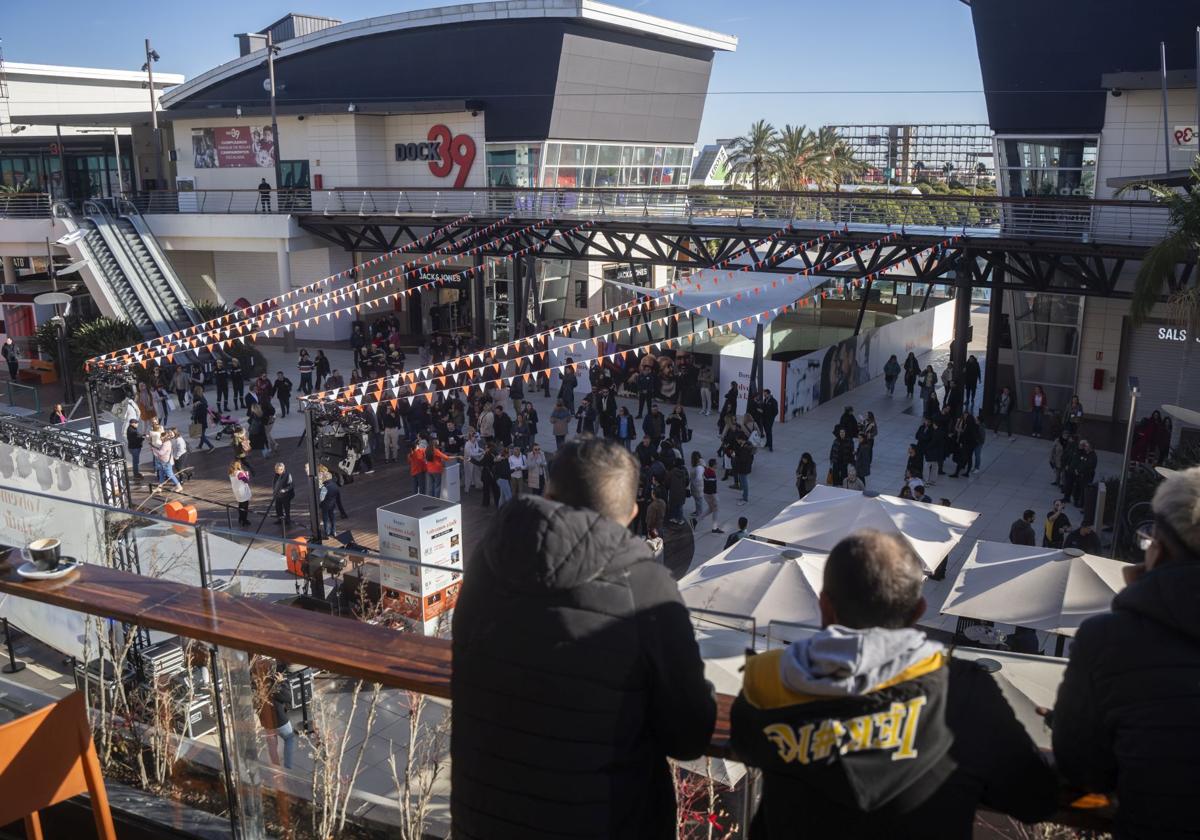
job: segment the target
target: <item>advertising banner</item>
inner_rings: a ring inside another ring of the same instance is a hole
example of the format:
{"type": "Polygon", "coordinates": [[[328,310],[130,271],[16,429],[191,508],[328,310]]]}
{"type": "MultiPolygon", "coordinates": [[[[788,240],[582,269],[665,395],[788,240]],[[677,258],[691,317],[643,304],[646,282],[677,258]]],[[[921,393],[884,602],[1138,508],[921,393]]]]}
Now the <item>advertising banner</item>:
{"type": "Polygon", "coordinates": [[[425,635],[437,635],[442,616],[452,611],[461,582],[463,566],[462,560],[461,505],[424,495],[415,495],[376,509],[380,551],[385,557],[380,560],[380,581],[385,597],[398,603],[400,610],[425,635]]]}
{"type": "MultiPolygon", "coordinates": [[[[105,544],[105,520],[101,510],[72,502],[104,504],[99,471],[0,442],[0,542],[22,548],[35,539],[50,537],[60,539],[63,555],[91,563],[107,564],[108,556],[105,544]]],[[[65,654],[82,658],[84,622],[81,614],[50,605],[8,595],[0,595],[0,616],[29,634],[65,654]]],[[[21,558],[15,558],[14,566],[20,564],[21,558]]]]}
{"type": "Polygon", "coordinates": [[[274,166],[276,145],[272,130],[269,126],[245,126],[192,128],[192,140],[194,164],[195,169],[232,168],[268,168],[274,166]]]}
{"type": "Polygon", "coordinates": [[[882,374],[884,366],[893,353],[901,365],[910,351],[919,356],[949,340],[943,326],[952,321],[954,303],[950,301],[884,326],[846,339],[828,347],[787,362],[786,413],[789,418],[838,397],[882,374]]]}
{"type": "MultiPolygon", "coordinates": [[[[718,357],[716,374],[722,403],[731,382],[738,382],[738,405],[737,412],[739,417],[746,413],[751,381],[750,377],[753,357],[740,355],[736,350],[743,349],[744,345],[739,344],[728,348],[718,357]]],[[[766,358],[763,363],[763,387],[772,391],[782,405],[783,401],[778,395],[783,373],[783,364],[766,358]]],[[[750,342],[751,353],[753,346],[750,342]]]]}

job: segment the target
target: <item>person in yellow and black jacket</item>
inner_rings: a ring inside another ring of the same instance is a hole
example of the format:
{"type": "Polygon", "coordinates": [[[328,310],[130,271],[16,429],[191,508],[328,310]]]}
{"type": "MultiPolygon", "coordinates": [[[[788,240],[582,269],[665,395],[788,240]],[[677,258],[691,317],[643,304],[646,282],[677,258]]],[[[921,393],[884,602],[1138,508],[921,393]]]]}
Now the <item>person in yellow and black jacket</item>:
{"type": "Polygon", "coordinates": [[[795,838],[971,838],[975,807],[980,803],[1028,822],[1044,819],[1054,811],[1057,789],[1054,774],[1004,699],[994,679],[973,662],[951,660],[945,650],[912,626],[924,611],[923,568],[911,549],[896,536],[863,530],[839,542],[827,559],[820,599],[823,630],[784,649],[749,657],[742,689],[731,711],[733,748],[739,759],[764,771],[762,802],[751,823],[751,840],[791,840],[795,838]]]}

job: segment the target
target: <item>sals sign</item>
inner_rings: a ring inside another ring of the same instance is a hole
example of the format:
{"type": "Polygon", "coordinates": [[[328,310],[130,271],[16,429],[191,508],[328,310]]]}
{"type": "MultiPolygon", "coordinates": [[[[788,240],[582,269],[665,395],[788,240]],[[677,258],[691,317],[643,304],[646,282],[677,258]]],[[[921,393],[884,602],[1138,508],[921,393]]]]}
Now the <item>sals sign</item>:
{"type": "Polygon", "coordinates": [[[441,178],[449,176],[457,164],[458,170],[454,184],[454,188],[461,188],[466,182],[476,155],[476,146],[473,138],[465,134],[453,135],[449,128],[443,124],[438,124],[429,129],[426,142],[395,143],[395,159],[400,162],[413,161],[427,161],[431,172],[435,176],[441,178]]]}

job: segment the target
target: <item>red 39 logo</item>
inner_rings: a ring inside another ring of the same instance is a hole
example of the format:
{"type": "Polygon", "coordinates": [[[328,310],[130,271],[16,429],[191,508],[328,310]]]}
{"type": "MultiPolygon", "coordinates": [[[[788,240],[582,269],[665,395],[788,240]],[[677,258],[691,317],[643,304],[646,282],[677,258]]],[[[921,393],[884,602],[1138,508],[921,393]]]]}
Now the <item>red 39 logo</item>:
{"type": "Polygon", "coordinates": [[[456,164],[459,168],[454,183],[454,188],[461,188],[465,184],[476,155],[476,146],[470,135],[462,134],[453,136],[449,128],[443,124],[437,124],[428,131],[427,139],[439,152],[428,161],[430,170],[436,177],[445,177],[450,175],[456,164]]]}

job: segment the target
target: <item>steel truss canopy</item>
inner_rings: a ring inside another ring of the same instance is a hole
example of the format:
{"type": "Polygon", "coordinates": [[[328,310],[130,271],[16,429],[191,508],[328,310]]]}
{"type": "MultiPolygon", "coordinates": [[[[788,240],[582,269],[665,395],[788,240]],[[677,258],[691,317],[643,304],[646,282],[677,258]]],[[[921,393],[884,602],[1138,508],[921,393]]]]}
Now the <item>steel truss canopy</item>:
{"type": "MultiPolygon", "coordinates": [[[[1144,255],[1146,246],[1081,244],[1050,240],[1036,241],[964,236],[938,252],[928,250],[957,232],[953,229],[925,233],[900,229],[892,241],[857,254],[855,250],[878,239],[887,230],[849,231],[775,264],[789,250],[837,227],[828,223],[798,226],[765,244],[759,241],[778,228],[777,224],[690,226],[637,219],[599,220],[585,229],[577,229],[578,221],[567,217],[505,239],[503,235],[518,232],[521,222],[507,222],[485,248],[481,257],[506,257],[529,248],[537,258],[654,264],[686,269],[712,269],[742,251],[764,271],[789,275],[844,256],[839,266],[819,272],[822,277],[851,280],[886,270],[896,270],[888,279],[899,282],[955,283],[962,279],[977,287],[990,287],[1002,277],[1006,289],[1128,298],[1116,285],[1144,255]]],[[[434,223],[428,218],[328,216],[300,215],[299,224],[309,232],[349,251],[386,252],[423,237],[434,223]]],[[[455,244],[498,219],[482,216],[423,244],[415,253],[449,249],[452,253],[468,250],[455,244]]],[[[1181,266],[1177,283],[1186,283],[1192,269],[1192,264],[1181,266]]]]}

